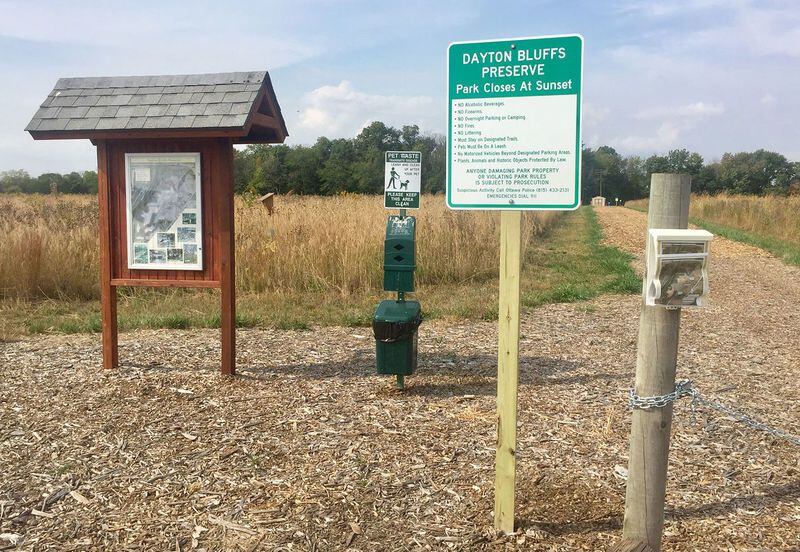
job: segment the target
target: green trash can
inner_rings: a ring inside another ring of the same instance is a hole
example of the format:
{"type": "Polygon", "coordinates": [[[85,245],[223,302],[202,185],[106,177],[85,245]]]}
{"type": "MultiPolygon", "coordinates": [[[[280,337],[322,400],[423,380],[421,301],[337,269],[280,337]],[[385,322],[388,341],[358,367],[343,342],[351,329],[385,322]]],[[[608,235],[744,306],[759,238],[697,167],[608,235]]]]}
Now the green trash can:
{"type": "Polygon", "coordinates": [[[413,374],[417,365],[417,331],[422,319],[420,303],[416,301],[407,301],[385,300],[380,303],[375,313],[372,324],[376,343],[377,374],[405,376],[413,374]]]}

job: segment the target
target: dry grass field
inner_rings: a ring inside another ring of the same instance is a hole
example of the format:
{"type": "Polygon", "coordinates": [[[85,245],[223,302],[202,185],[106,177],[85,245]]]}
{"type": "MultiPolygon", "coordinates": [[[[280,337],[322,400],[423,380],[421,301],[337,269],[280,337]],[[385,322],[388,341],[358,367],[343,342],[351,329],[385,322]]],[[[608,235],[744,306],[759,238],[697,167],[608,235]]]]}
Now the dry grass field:
{"type": "MultiPolygon", "coordinates": [[[[270,217],[260,204],[237,198],[235,209],[237,273],[237,289],[241,292],[290,292],[324,291],[346,296],[350,293],[380,288],[382,275],[382,242],[387,212],[382,206],[382,197],[349,195],[336,197],[280,197],[274,215],[270,217]]],[[[97,232],[97,201],[95,196],[42,196],[0,195],[0,298],[86,299],[98,297],[99,247],[97,232]]],[[[423,210],[418,211],[418,266],[417,281],[420,285],[458,283],[497,277],[499,217],[489,212],[456,212],[448,210],[441,198],[423,197],[423,210]]],[[[526,213],[524,233],[526,241],[550,227],[559,217],[556,212],[526,213]]]]}
{"type": "MultiPolygon", "coordinates": [[[[335,197],[280,197],[272,216],[257,202],[237,197],[235,208],[237,271],[237,326],[242,327],[268,327],[300,330],[322,325],[369,326],[376,303],[389,295],[382,291],[382,247],[387,213],[380,197],[347,195],[335,197]]],[[[0,195],[0,340],[13,339],[22,334],[98,332],[101,326],[97,284],[99,277],[96,197],[0,195]]],[[[494,319],[497,311],[499,215],[493,212],[455,212],[446,208],[442,196],[426,196],[418,212],[416,297],[422,301],[426,318],[494,319]]],[[[554,302],[584,301],[604,292],[633,293],[641,286],[629,267],[627,255],[609,247],[598,247],[601,229],[590,209],[570,213],[525,213],[524,224],[525,269],[522,276],[524,305],[529,307],[554,302]]],[[[219,293],[215,290],[120,288],[119,326],[122,331],[141,328],[219,327],[219,293]]]]}

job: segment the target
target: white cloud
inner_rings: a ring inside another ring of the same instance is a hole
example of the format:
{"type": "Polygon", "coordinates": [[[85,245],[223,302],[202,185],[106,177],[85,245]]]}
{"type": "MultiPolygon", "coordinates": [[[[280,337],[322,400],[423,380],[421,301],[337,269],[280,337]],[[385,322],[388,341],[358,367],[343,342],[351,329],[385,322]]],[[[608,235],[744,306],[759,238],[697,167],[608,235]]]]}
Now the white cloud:
{"type": "Polygon", "coordinates": [[[774,105],[777,101],[774,95],[768,92],[761,97],[760,102],[763,105],[774,105]]]}
{"type": "Polygon", "coordinates": [[[624,151],[640,152],[661,151],[667,150],[678,145],[681,131],[675,123],[667,122],[663,122],[658,128],[654,134],[646,135],[645,136],[637,135],[622,137],[612,140],[613,146],[624,151]]]}
{"type": "Polygon", "coordinates": [[[301,102],[301,108],[292,127],[298,129],[293,135],[293,142],[311,142],[319,136],[336,137],[352,137],[372,121],[378,120],[390,125],[418,124],[422,130],[435,131],[442,131],[435,122],[442,117],[432,97],[426,96],[409,96],[370,94],[356,90],[350,81],[343,80],[337,85],[328,85],[317,88],[305,96],[301,102]]]}
{"type": "Polygon", "coordinates": [[[623,14],[631,14],[656,18],[661,18],[684,14],[690,11],[695,11],[727,4],[730,4],[730,0],[671,0],[668,2],[662,2],[642,0],[622,2],[617,8],[617,12],[623,14]]]}
{"type": "Polygon", "coordinates": [[[723,114],[726,108],[720,103],[698,102],[675,106],[660,106],[643,109],[636,114],[635,118],[644,121],[655,121],[658,125],[653,133],[645,134],[639,134],[620,137],[612,140],[613,144],[624,151],[662,151],[680,145],[681,132],[693,129],[704,119],[723,114]]]}
{"type": "Polygon", "coordinates": [[[698,101],[693,103],[679,106],[664,106],[649,108],[642,110],[637,114],[637,118],[644,120],[648,120],[668,118],[678,119],[687,122],[709,116],[721,115],[725,110],[723,103],[714,103],[698,101]]]}

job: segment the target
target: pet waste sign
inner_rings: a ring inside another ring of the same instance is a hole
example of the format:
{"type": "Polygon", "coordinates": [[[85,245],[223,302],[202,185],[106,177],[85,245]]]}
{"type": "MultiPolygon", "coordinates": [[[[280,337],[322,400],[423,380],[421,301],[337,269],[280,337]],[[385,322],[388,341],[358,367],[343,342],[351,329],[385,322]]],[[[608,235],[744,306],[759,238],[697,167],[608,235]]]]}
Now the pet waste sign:
{"type": "Polygon", "coordinates": [[[421,153],[412,151],[387,151],[385,157],[384,202],[385,208],[414,209],[419,209],[421,184],[421,153]]]}
{"type": "Polygon", "coordinates": [[[568,210],[578,208],[580,200],[581,106],[583,39],[578,35],[452,43],[448,51],[448,110],[447,205],[454,209],[541,209],[568,210]]]}

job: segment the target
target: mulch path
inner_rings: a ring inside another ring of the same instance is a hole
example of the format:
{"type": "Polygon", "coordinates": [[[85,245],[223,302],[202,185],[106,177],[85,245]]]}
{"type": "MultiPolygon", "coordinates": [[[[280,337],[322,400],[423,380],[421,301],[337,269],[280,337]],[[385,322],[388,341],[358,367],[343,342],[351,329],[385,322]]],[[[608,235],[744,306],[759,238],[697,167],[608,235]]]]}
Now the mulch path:
{"type": "MultiPolygon", "coordinates": [[[[121,335],[120,371],[103,373],[98,335],[38,336],[0,346],[0,550],[503,550],[568,551],[609,549],[620,537],[630,416],[624,405],[634,372],[639,297],[606,296],[586,303],[547,305],[523,315],[518,446],[517,535],[499,538],[492,532],[496,323],[427,321],[420,330],[420,368],[402,393],[393,389],[392,379],[374,375],[374,342],[366,328],[315,328],[309,331],[239,330],[238,337],[239,378],[218,376],[218,342],[215,330],[135,331],[121,335]]],[[[798,402],[800,272],[757,250],[719,239],[712,246],[711,306],[683,314],[678,377],[691,377],[704,393],[793,433],[800,433],[798,402]]],[[[664,551],[725,550],[737,551],[800,550],[800,452],[797,447],[702,410],[693,424],[686,401],[675,406],[664,551]]],[[[641,255],[645,223],[641,214],[617,207],[597,210],[611,243],[641,255]]]]}

